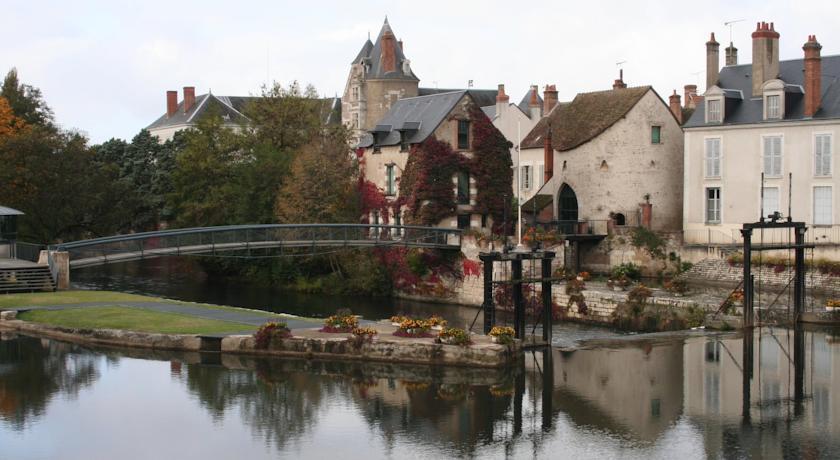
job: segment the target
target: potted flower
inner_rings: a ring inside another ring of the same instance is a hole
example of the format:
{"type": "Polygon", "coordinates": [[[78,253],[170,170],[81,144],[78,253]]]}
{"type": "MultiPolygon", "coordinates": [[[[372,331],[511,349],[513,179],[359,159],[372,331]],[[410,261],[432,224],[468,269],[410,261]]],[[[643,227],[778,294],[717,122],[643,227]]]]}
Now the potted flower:
{"type": "Polygon", "coordinates": [[[404,316],[399,315],[395,315],[390,318],[391,324],[396,327],[399,327],[402,322],[408,318],[404,316]]]}
{"type": "Polygon", "coordinates": [[[515,335],[515,330],[511,327],[501,327],[497,326],[492,328],[489,334],[492,343],[505,344],[505,345],[513,343],[515,335]]]}
{"type": "Polygon", "coordinates": [[[433,315],[426,321],[431,327],[432,330],[442,331],[445,327],[447,325],[447,321],[439,316],[433,315]]]}
{"type": "Polygon", "coordinates": [[[352,335],[356,338],[364,342],[372,342],[379,332],[375,328],[369,327],[358,327],[352,330],[352,335]]]}
{"type": "Polygon", "coordinates": [[[836,311],[840,311],[840,299],[829,299],[826,304],[826,310],[830,312],[836,311]]]}
{"type": "Polygon", "coordinates": [[[592,278],[590,273],[586,271],[582,271],[577,275],[576,279],[579,281],[588,281],[592,278]]]}
{"type": "Polygon", "coordinates": [[[358,318],[350,313],[349,311],[339,311],[337,314],[330,316],[324,320],[324,325],[320,330],[321,332],[336,333],[344,333],[351,332],[358,327],[358,318]]]}
{"type": "Polygon", "coordinates": [[[472,343],[469,333],[466,330],[458,328],[445,328],[438,333],[438,342],[445,344],[466,346],[472,343]]]}
{"type": "Polygon", "coordinates": [[[286,323],[281,321],[276,322],[269,322],[264,324],[254,333],[255,343],[255,347],[258,349],[267,349],[273,341],[291,337],[291,332],[286,323]]]}
{"type": "Polygon", "coordinates": [[[674,294],[675,297],[680,297],[684,295],[688,292],[688,284],[686,280],[681,278],[676,278],[674,279],[668,280],[663,283],[663,287],[668,291],[674,294]]]}
{"type": "Polygon", "coordinates": [[[403,337],[413,337],[417,338],[422,337],[431,337],[428,333],[430,326],[427,321],[407,318],[399,324],[400,325],[393,335],[403,337]]]}
{"type": "Polygon", "coordinates": [[[623,274],[614,278],[610,278],[607,282],[608,287],[615,291],[625,291],[629,287],[632,282],[630,278],[623,274]]]}

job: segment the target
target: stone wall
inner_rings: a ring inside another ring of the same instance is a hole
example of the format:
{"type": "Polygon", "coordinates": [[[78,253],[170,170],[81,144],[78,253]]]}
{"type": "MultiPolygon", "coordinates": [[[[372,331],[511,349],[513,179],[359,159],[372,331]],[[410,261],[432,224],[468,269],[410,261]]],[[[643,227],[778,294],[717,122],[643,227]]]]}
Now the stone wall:
{"type": "MultiPolygon", "coordinates": [[[[741,282],[743,275],[743,265],[730,265],[726,260],[709,258],[699,262],[681,276],[690,281],[696,281],[700,280],[735,285],[741,282]]],[[[757,284],[760,280],[762,284],[782,287],[786,286],[793,275],[792,267],[779,272],[772,267],[759,267],[753,266],[752,270],[757,284]]],[[[840,292],[840,277],[833,276],[814,270],[806,271],[806,287],[834,292],[840,292]]]]}

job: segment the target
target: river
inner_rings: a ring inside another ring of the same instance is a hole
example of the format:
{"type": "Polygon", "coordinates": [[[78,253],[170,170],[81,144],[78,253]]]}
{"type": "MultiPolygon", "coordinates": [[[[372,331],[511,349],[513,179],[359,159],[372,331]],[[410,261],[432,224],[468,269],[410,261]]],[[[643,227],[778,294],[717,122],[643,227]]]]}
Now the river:
{"type": "MultiPolygon", "coordinates": [[[[494,371],[383,364],[246,358],[231,355],[161,352],[86,347],[12,334],[0,335],[0,459],[267,458],[600,458],[840,458],[840,364],[840,331],[758,328],[753,334],[696,332],[626,336],[598,329],[560,327],[555,331],[572,337],[582,347],[530,353],[513,369],[494,371]]],[[[96,273],[77,277],[80,284],[221,303],[257,306],[260,296],[272,300],[276,295],[250,291],[238,297],[233,289],[210,281],[204,293],[197,278],[193,294],[166,292],[167,280],[148,280],[131,290],[117,280],[142,279],[142,267],[133,276],[111,277],[108,286],[95,283],[96,273]]],[[[376,318],[402,308],[433,308],[357,298],[353,306],[376,318]]],[[[264,305],[287,312],[295,297],[282,297],[264,305]]],[[[322,298],[321,302],[346,304],[351,300],[322,298]]]]}

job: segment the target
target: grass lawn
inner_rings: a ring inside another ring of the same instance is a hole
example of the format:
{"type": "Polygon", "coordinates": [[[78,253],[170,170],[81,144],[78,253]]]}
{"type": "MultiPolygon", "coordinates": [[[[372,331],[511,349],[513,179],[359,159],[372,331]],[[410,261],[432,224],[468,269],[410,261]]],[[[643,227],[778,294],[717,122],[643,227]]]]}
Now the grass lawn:
{"type": "Polygon", "coordinates": [[[92,302],[128,302],[159,301],[163,299],[138,295],[106,291],[95,291],[74,290],[70,291],[44,292],[32,293],[10,294],[0,295],[0,308],[7,307],[13,307],[43,305],[55,305],[72,304],[92,302]]]}
{"type": "Polygon", "coordinates": [[[117,329],[144,332],[176,334],[207,334],[237,332],[248,330],[253,328],[245,324],[199,318],[180,314],[161,312],[137,308],[113,306],[102,306],[49,311],[43,310],[31,310],[20,314],[17,319],[51,325],[72,328],[117,329]]]}

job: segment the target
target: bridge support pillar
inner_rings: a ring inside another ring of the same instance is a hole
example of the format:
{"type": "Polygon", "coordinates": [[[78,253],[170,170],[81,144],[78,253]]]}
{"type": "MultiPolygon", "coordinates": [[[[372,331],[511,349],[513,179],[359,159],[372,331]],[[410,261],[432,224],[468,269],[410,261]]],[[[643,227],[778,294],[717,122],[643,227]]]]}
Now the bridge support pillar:
{"type": "Polygon", "coordinates": [[[49,264],[50,252],[52,255],[52,266],[50,266],[51,273],[57,272],[56,281],[56,290],[66,290],[70,288],[70,259],[69,252],[65,251],[50,251],[45,250],[40,252],[38,263],[44,265],[49,264]]]}

